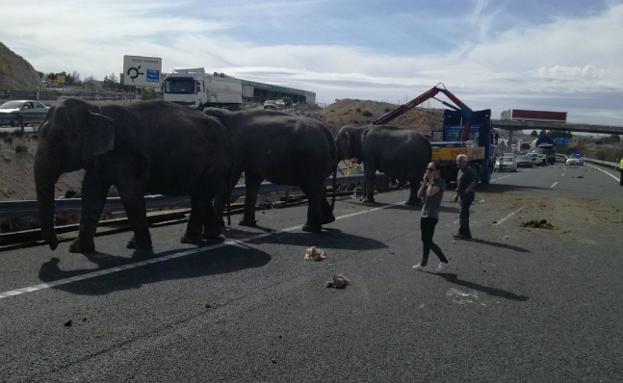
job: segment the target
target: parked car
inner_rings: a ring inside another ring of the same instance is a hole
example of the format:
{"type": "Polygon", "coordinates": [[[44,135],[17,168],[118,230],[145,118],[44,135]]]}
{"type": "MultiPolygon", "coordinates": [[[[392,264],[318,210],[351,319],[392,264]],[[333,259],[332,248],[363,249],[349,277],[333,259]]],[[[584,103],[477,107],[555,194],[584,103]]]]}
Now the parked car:
{"type": "Polygon", "coordinates": [[[582,166],[583,164],[580,160],[580,159],[573,157],[569,157],[571,158],[566,159],[565,164],[567,166],[582,166]]]}
{"type": "Polygon", "coordinates": [[[264,109],[269,109],[274,110],[278,109],[278,106],[275,100],[266,100],[263,105],[264,109]]]}
{"type": "Polygon", "coordinates": [[[496,168],[500,171],[517,171],[517,167],[516,158],[514,154],[510,153],[506,153],[496,160],[496,168]]]}
{"type": "Polygon", "coordinates": [[[531,156],[527,154],[523,154],[518,156],[517,155],[516,162],[517,167],[534,167],[535,164],[531,156]]]}
{"type": "Polygon", "coordinates": [[[13,100],[3,103],[0,107],[0,123],[4,122],[9,124],[12,126],[17,126],[20,120],[20,116],[22,116],[24,121],[44,120],[48,112],[49,107],[35,100],[13,100]]]}

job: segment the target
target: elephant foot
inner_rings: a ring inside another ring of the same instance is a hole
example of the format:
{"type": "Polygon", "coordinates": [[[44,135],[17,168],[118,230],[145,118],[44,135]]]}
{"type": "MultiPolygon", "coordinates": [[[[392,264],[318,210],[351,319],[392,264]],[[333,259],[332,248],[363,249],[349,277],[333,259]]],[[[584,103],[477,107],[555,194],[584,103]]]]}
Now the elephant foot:
{"type": "Polygon", "coordinates": [[[214,239],[220,237],[222,233],[221,227],[215,227],[217,228],[213,228],[204,230],[203,237],[203,239],[214,239]]]}
{"type": "Polygon", "coordinates": [[[305,224],[302,228],[302,230],[306,232],[319,233],[322,231],[321,225],[315,225],[305,224]]]}
{"type": "Polygon", "coordinates": [[[335,217],[333,213],[330,213],[330,214],[322,219],[322,224],[327,224],[335,221],[335,217]]]}
{"type": "Polygon", "coordinates": [[[144,244],[138,244],[136,239],[134,235],[126,244],[126,248],[130,249],[151,251],[152,249],[152,245],[150,241],[144,244]]]}
{"type": "Polygon", "coordinates": [[[202,240],[201,236],[197,237],[192,237],[186,234],[181,238],[180,242],[184,244],[191,244],[199,246],[202,242],[202,240]]]}
{"type": "Polygon", "coordinates": [[[79,238],[73,241],[69,247],[69,252],[72,253],[80,253],[84,254],[91,253],[95,251],[95,247],[93,243],[92,242],[88,244],[82,244],[79,238]]]}
{"type": "Polygon", "coordinates": [[[241,220],[239,223],[240,226],[244,226],[253,227],[257,226],[257,221],[253,219],[253,220],[244,218],[246,219],[241,220]]]}

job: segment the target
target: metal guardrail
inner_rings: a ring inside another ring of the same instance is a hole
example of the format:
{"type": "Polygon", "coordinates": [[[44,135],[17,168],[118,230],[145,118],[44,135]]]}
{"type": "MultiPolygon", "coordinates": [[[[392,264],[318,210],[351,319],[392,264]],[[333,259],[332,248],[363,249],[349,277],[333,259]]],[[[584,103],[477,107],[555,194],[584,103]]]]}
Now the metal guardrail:
{"type": "MultiPolygon", "coordinates": [[[[35,200],[21,200],[17,201],[0,201],[0,216],[5,217],[11,217],[38,213],[38,202],[35,200]]],[[[179,196],[147,195],[145,199],[147,209],[163,208],[179,206],[189,206],[190,200],[189,196],[179,196]]],[[[55,210],[57,213],[68,212],[76,212],[81,210],[81,198],[55,199],[55,210]]],[[[300,188],[293,186],[279,185],[268,182],[263,182],[260,189],[260,194],[264,194],[276,192],[296,191],[300,188]]],[[[109,197],[104,208],[105,212],[124,210],[120,197],[109,197]]],[[[363,175],[354,175],[352,176],[341,176],[337,177],[337,184],[342,185],[363,182],[363,175]]],[[[235,187],[232,193],[233,198],[245,195],[245,188],[242,184],[235,187]]],[[[332,178],[327,178],[326,185],[332,185],[332,178]]]]}
{"type": "Polygon", "coordinates": [[[583,158],[584,161],[592,163],[606,167],[613,168],[618,170],[620,167],[620,165],[616,163],[612,162],[603,161],[589,158],[583,158]]]}
{"type": "Polygon", "coordinates": [[[25,114],[18,112],[9,114],[5,113],[0,113],[0,126],[7,125],[11,125],[11,123],[19,128],[24,132],[24,125],[28,123],[36,123],[38,124],[45,120],[47,112],[44,114],[25,114]]]}

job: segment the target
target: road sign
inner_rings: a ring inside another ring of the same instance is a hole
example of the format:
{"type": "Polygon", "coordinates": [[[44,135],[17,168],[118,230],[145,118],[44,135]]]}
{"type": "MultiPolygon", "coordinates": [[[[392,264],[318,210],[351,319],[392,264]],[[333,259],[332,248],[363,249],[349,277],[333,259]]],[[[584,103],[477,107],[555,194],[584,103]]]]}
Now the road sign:
{"type": "Polygon", "coordinates": [[[130,56],[126,55],[124,56],[123,85],[133,85],[139,87],[160,87],[161,83],[161,77],[162,59],[154,57],[130,56]]]}

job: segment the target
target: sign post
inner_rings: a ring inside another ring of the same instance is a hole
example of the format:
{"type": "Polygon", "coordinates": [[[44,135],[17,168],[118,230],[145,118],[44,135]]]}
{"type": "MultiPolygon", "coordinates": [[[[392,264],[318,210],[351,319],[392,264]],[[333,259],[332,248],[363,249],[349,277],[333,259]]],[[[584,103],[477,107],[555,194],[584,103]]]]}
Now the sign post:
{"type": "Polygon", "coordinates": [[[150,88],[159,88],[161,84],[162,59],[160,58],[153,57],[131,56],[125,55],[124,58],[122,83],[125,85],[132,85],[141,88],[149,87],[150,88]]]}

